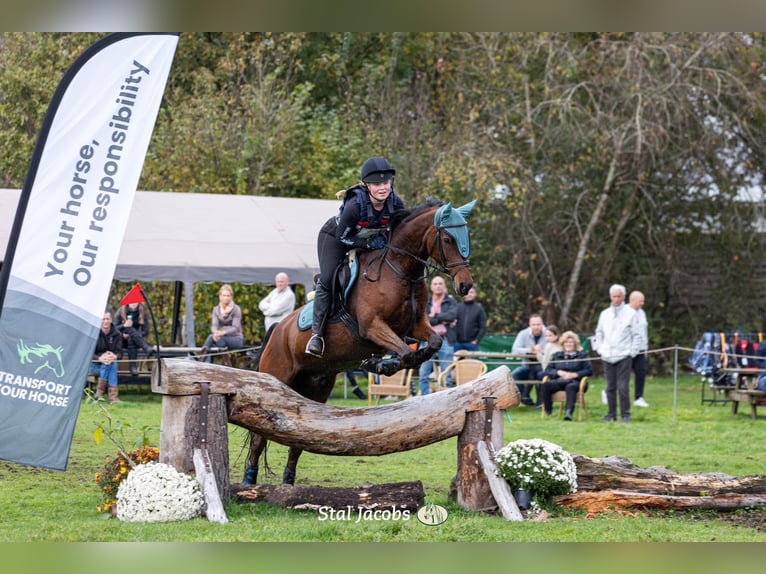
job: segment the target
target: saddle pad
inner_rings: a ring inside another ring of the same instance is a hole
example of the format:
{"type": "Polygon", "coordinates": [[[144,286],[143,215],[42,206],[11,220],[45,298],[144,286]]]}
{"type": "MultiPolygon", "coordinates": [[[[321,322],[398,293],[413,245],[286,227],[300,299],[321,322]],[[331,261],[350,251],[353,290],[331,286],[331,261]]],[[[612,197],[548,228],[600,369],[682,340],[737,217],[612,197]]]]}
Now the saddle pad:
{"type": "MultiPolygon", "coordinates": [[[[313,311],[314,301],[312,300],[307,303],[302,309],[298,316],[298,327],[302,332],[311,328],[313,320],[313,311]]],[[[358,276],[358,261],[356,257],[351,256],[349,265],[350,267],[350,274],[347,286],[344,290],[344,302],[347,301],[352,287],[358,276]]]]}

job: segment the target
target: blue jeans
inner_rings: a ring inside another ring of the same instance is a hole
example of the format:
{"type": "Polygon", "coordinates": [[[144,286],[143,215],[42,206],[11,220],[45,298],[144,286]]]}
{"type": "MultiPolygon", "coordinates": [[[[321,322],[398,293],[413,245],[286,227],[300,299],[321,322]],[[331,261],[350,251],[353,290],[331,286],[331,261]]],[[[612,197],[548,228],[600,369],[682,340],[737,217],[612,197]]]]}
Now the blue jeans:
{"type": "MultiPolygon", "coordinates": [[[[429,377],[433,370],[434,366],[434,357],[421,364],[419,371],[419,383],[421,395],[427,395],[430,391],[429,377]]],[[[441,347],[436,355],[438,359],[440,367],[442,370],[451,364],[454,358],[454,348],[449,342],[447,338],[443,338],[441,347]]],[[[448,387],[454,386],[452,380],[451,373],[448,373],[446,383],[448,387]]]]}
{"type": "MultiPolygon", "coordinates": [[[[530,395],[532,388],[538,385],[529,385],[519,384],[519,381],[530,380],[542,380],[542,370],[540,365],[519,366],[512,371],[512,376],[520,392],[522,401],[525,404],[532,403],[530,395]]],[[[538,389],[536,400],[533,404],[540,405],[542,397],[538,389]]]]}
{"type": "Polygon", "coordinates": [[[116,387],[118,384],[117,363],[116,361],[108,365],[98,362],[90,362],[89,374],[98,376],[98,378],[106,380],[109,387],[116,387]]]}
{"type": "Polygon", "coordinates": [[[479,345],[471,342],[456,342],[454,346],[454,351],[464,350],[471,351],[479,351],[479,345]]]}

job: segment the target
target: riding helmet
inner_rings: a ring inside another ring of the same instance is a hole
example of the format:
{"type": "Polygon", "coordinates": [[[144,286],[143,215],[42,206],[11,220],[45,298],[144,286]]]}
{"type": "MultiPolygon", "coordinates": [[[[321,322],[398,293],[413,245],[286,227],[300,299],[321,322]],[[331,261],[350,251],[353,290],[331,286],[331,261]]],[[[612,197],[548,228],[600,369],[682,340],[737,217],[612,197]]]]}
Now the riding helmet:
{"type": "Polygon", "coordinates": [[[387,160],[381,157],[372,157],[365,161],[361,169],[361,180],[365,183],[378,183],[392,179],[395,175],[395,171],[387,160]]]}

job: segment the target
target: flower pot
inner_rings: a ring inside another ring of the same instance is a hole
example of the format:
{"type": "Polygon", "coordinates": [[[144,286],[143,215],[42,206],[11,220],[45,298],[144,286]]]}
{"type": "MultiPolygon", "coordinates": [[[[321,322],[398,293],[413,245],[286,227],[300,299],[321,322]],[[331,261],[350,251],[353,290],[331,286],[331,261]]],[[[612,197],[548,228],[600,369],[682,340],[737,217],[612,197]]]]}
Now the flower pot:
{"type": "Polygon", "coordinates": [[[533,497],[533,494],[531,490],[523,489],[513,489],[513,495],[520,510],[525,510],[530,509],[533,497]]]}

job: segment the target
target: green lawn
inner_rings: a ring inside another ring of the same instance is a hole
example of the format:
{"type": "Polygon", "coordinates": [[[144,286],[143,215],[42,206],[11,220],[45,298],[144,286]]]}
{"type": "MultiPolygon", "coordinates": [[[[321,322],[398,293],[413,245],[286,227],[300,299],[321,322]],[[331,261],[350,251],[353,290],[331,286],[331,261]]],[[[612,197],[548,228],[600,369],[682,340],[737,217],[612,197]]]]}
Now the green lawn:
{"type": "MultiPolygon", "coordinates": [[[[104,420],[95,405],[83,403],[66,472],[37,469],[0,461],[0,541],[90,542],[95,541],[187,542],[219,541],[298,542],[312,541],[413,542],[428,541],[487,542],[647,542],[766,541],[766,533],[750,528],[736,527],[709,512],[640,512],[628,514],[609,513],[591,519],[574,512],[559,512],[544,521],[509,522],[497,515],[465,512],[447,499],[456,463],[456,438],[414,451],[378,457],[333,457],[304,453],[298,468],[297,483],[326,486],[353,486],[362,484],[422,480],[428,501],[447,507],[450,518],[438,527],[425,526],[415,519],[361,523],[320,520],[315,512],[279,509],[259,503],[227,503],[228,524],[222,525],[201,519],[170,524],[127,524],[98,513],[94,507],[102,501],[93,478],[116,448],[106,440],[97,446],[92,438],[95,424],[104,420]]],[[[604,380],[595,378],[587,395],[592,417],[584,422],[566,422],[556,417],[541,420],[539,410],[523,407],[509,411],[511,422],[505,421],[505,441],[538,437],[557,443],[571,452],[594,457],[621,455],[642,466],[663,466],[682,473],[719,472],[740,476],[763,473],[763,458],[759,450],[766,426],[766,411],[754,422],[746,409],[734,416],[729,406],[700,405],[700,378],[686,375],[679,380],[675,413],[673,379],[648,379],[645,397],[651,406],[647,409],[633,408],[633,423],[600,424],[606,408],[599,400],[604,380]]],[[[134,429],[147,425],[160,427],[161,398],[150,394],[122,391],[123,404],[109,408],[115,420],[130,424],[134,429]]],[[[236,427],[230,427],[231,481],[241,481],[245,453],[242,447],[246,432],[236,427]]],[[[271,445],[267,457],[274,475],[260,478],[266,482],[278,483],[285,457],[285,447],[271,445]]],[[[355,398],[343,399],[342,382],[336,388],[330,403],[341,406],[366,406],[366,402],[355,398]]],[[[150,430],[151,444],[158,445],[158,430],[150,430]]],[[[138,433],[129,429],[126,436],[138,437],[138,433]]]]}

